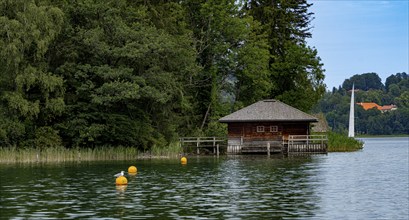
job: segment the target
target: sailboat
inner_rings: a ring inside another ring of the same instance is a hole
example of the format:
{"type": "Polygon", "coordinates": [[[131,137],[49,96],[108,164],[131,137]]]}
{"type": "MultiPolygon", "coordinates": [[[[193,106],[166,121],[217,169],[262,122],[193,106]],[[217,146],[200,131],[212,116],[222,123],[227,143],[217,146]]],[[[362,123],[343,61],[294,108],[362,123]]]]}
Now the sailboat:
{"type": "Polygon", "coordinates": [[[354,125],[354,107],[355,103],[354,98],[354,85],[353,83],[352,90],[350,105],[350,109],[349,120],[349,124],[348,137],[353,137],[355,136],[354,125]]]}

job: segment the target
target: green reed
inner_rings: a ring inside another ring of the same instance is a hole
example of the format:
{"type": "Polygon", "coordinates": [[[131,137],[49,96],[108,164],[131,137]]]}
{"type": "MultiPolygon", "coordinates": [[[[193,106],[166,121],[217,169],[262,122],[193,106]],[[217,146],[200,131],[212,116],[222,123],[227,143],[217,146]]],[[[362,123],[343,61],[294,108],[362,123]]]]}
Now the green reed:
{"type": "Polygon", "coordinates": [[[328,152],[348,152],[355,151],[359,150],[363,148],[363,142],[354,138],[350,137],[348,137],[345,135],[333,132],[329,132],[327,133],[328,137],[328,152]]]}
{"type": "Polygon", "coordinates": [[[80,161],[112,160],[130,160],[143,157],[176,157],[181,153],[181,149],[179,143],[175,142],[166,147],[152,147],[152,149],[143,153],[134,147],[125,147],[121,146],[117,147],[112,147],[108,146],[92,148],[76,148],[54,147],[41,149],[29,148],[7,147],[0,147],[0,163],[12,163],[19,162],[23,163],[36,162],[57,162],[80,161]]]}
{"type": "Polygon", "coordinates": [[[181,147],[179,142],[174,142],[170,143],[167,147],[161,147],[156,145],[152,147],[151,151],[149,152],[151,156],[156,157],[178,157],[183,151],[182,147],[181,147]]]}

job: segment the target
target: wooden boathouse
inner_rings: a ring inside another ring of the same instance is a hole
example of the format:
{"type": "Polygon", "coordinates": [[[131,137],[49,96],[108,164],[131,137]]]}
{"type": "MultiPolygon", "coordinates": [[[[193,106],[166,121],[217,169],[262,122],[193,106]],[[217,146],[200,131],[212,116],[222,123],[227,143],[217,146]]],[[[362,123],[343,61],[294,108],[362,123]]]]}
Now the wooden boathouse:
{"type": "Polygon", "coordinates": [[[318,122],[317,118],[288,105],[277,100],[272,99],[260,101],[237,111],[220,119],[219,122],[227,124],[228,128],[227,153],[232,154],[259,153],[266,153],[309,152],[327,152],[327,139],[326,135],[311,135],[310,132],[311,123],[318,122]]]}

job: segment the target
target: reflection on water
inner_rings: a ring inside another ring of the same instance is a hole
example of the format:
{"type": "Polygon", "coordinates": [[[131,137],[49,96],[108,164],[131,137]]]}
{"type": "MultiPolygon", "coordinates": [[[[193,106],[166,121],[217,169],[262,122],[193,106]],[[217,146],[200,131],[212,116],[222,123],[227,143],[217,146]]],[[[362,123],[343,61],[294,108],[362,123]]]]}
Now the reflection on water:
{"type": "Polygon", "coordinates": [[[116,189],[119,194],[124,194],[127,187],[127,185],[118,185],[117,184],[116,189]]]}
{"type": "Polygon", "coordinates": [[[369,218],[388,218],[399,219],[406,218],[408,214],[408,179],[408,159],[403,157],[408,148],[405,140],[394,143],[394,147],[387,146],[369,141],[363,151],[352,153],[338,153],[325,155],[255,156],[207,157],[190,157],[187,165],[181,165],[179,160],[140,160],[136,161],[50,164],[16,165],[0,165],[1,209],[0,218],[88,218],[127,218],[131,219],[162,218],[174,218],[246,219],[251,218],[255,219],[276,217],[329,219],[340,218],[364,219],[369,218]],[[116,186],[113,175],[133,164],[138,168],[138,175],[128,176],[128,186],[116,186]],[[360,197],[370,201],[361,202],[360,197]],[[368,194],[376,191],[376,195],[368,194]]]}

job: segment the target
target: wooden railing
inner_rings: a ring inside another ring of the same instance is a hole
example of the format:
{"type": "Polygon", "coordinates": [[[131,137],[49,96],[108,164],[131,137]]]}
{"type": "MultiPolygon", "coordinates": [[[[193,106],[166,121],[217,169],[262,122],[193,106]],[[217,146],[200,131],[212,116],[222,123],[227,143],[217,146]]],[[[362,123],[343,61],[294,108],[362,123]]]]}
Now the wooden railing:
{"type": "Polygon", "coordinates": [[[327,146],[328,140],[326,135],[289,135],[287,140],[279,141],[279,145],[273,143],[278,141],[265,141],[256,144],[252,143],[243,144],[242,141],[244,139],[237,139],[237,143],[227,145],[227,138],[221,137],[180,137],[180,145],[185,151],[189,147],[196,148],[196,153],[200,155],[200,149],[207,148],[213,149],[213,153],[219,155],[221,146],[227,147],[227,154],[238,154],[247,152],[248,153],[265,152],[268,154],[271,152],[312,152],[310,153],[319,152],[327,152],[327,146]]]}
{"type": "Polygon", "coordinates": [[[328,139],[326,135],[289,135],[289,137],[287,141],[282,141],[284,142],[282,143],[287,145],[287,152],[327,152],[327,147],[328,139]]]}
{"type": "Polygon", "coordinates": [[[181,137],[179,140],[182,148],[186,147],[187,144],[195,144],[196,148],[197,154],[200,154],[200,148],[213,148],[213,153],[219,155],[220,149],[220,144],[225,145],[225,143],[227,139],[223,137],[181,137]]]}

